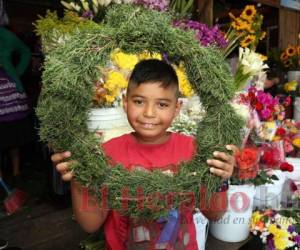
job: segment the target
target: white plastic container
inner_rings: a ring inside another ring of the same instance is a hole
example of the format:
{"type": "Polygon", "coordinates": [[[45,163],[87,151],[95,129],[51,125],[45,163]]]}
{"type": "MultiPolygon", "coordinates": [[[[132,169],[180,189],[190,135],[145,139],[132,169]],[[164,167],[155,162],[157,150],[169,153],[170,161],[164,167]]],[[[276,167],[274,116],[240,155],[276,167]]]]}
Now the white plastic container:
{"type": "Polygon", "coordinates": [[[87,120],[88,129],[91,131],[95,131],[99,130],[101,131],[119,127],[127,126],[128,124],[127,120],[126,115],[122,107],[114,107],[112,108],[105,108],[91,109],[89,115],[88,122],[87,120]]]}
{"type": "Polygon", "coordinates": [[[254,208],[260,208],[262,209],[266,207],[271,207],[275,209],[279,208],[280,206],[282,195],[283,186],[286,179],[286,172],[282,172],[281,170],[276,170],[272,172],[280,179],[278,180],[273,181],[273,184],[267,184],[261,185],[256,187],[256,192],[254,198],[254,208]]]}
{"type": "Polygon", "coordinates": [[[228,207],[226,213],[217,221],[210,221],[210,231],[213,236],[218,239],[223,241],[230,242],[239,242],[244,240],[248,237],[250,232],[249,225],[252,213],[253,207],[253,199],[255,192],[255,187],[252,185],[230,185],[227,192],[228,200],[228,207]]]}
{"type": "Polygon", "coordinates": [[[287,156],[286,161],[294,166],[294,171],[292,172],[287,172],[286,175],[287,178],[293,180],[295,182],[300,184],[300,158],[296,158],[288,157],[287,156]]]}

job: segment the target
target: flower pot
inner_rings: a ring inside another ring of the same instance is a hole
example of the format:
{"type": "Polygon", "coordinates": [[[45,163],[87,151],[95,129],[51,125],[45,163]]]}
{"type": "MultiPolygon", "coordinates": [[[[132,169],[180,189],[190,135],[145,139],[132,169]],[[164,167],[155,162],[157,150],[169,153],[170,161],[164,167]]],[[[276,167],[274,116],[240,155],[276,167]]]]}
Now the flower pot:
{"type": "Polygon", "coordinates": [[[300,97],[295,97],[294,106],[294,119],[296,122],[300,122],[300,97]]]}
{"type": "Polygon", "coordinates": [[[282,191],[284,183],[286,179],[286,173],[281,171],[282,170],[277,170],[273,171],[274,176],[275,175],[280,179],[278,180],[273,181],[273,184],[267,184],[261,185],[256,188],[256,192],[254,198],[254,207],[257,208],[255,207],[262,209],[266,207],[271,207],[274,209],[279,208],[280,206],[282,195],[282,191]]]}
{"type": "Polygon", "coordinates": [[[126,115],[122,107],[116,107],[112,108],[108,108],[90,109],[89,116],[87,122],[88,129],[92,132],[94,131],[101,132],[103,136],[102,138],[103,142],[104,142],[110,139],[132,131],[127,119],[126,115]]]}
{"type": "Polygon", "coordinates": [[[292,172],[287,172],[286,175],[287,178],[293,180],[295,182],[300,184],[300,158],[296,158],[288,157],[287,156],[286,161],[294,166],[294,171],[292,172]]]}
{"type": "Polygon", "coordinates": [[[244,240],[248,237],[249,233],[249,224],[252,213],[253,207],[253,199],[255,192],[255,187],[252,185],[230,185],[227,192],[228,200],[228,205],[227,210],[223,216],[218,221],[214,221],[210,222],[210,231],[213,236],[218,239],[223,241],[230,242],[239,242],[244,240]]]}
{"type": "Polygon", "coordinates": [[[300,72],[299,70],[297,71],[288,71],[287,74],[288,80],[289,82],[295,80],[299,83],[300,83],[300,72]]]}

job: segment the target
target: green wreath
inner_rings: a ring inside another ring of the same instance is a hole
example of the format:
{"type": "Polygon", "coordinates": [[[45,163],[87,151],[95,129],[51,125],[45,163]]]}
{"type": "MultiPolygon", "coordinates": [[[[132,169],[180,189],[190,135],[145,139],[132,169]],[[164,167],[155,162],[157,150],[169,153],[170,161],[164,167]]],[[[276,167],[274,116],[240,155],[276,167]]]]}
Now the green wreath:
{"type": "Polygon", "coordinates": [[[94,191],[100,201],[106,194],[99,187],[103,186],[107,187],[108,202],[109,208],[122,209],[126,200],[128,207],[123,212],[134,217],[148,217],[156,218],[166,213],[170,206],[168,199],[162,198],[172,194],[172,207],[177,208],[190,198],[185,195],[193,191],[197,207],[200,201],[200,185],[207,187],[207,196],[216,191],[220,184],[220,178],[211,174],[205,160],[212,157],[213,151],[226,151],[224,145],[229,144],[241,145],[240,133],[244,123],[229,104],[235,93],[233,78],[228,65],[218,50],[212,47],[201,47],[194,37],[194,33],[181,30],[172,26],[172,20],[170,15],[132,5],[121,4],[110,7],[103,24],[85,31],[80,31],[67,40],[65,44],[58,47],[48,54],[45,61],[43,76],[43,88],[37,110],[38,116],[41,122],[40,135],[42,140],[50,144],[56,151],[70,150],[73,158],[79,162],[73,165],[73,170],[77,180],[83,185],[94,191]],[[169,60],[173,63],[184,62],[188,78],[206,111],[206,115],[198,126],[196,139],[197,145],[197,151],[193,160],[182,165],[178,173],[172,177],[157,171],[149,173],[138,170],[129,172],[121,166],[109,167],[104,154],[95,135],[88,131],[86,123],[93,94],[93,82],[99,78],[99,65],[105,67],[111,53],[116,47],[127,53],[140,53],[146,50],[155,53],[167,53],[169,60]],[[137,197],[137,190],[143,190],[143,194],[145,205],[143,210],[139,209],[136,199],[125,199],[123,187],[128,187],[127,196],[137,197]],[[159,192],[162,196],[155,196],[159,192]],[[150,205],[155,205],[155,210],[150,205]]]}

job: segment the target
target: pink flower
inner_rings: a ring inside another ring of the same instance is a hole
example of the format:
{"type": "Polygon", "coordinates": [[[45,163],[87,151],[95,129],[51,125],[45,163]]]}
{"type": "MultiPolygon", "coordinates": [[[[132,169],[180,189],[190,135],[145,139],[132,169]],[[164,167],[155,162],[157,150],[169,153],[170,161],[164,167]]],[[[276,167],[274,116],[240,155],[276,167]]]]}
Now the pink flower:
{"type": "Polygon", "coordinates": [[[266,109],[261,110],[260,115],[260,117],[264,120],[265,120],[269,119],[271,115],[271,111],[270,110],[265,108],[266,109]]]}

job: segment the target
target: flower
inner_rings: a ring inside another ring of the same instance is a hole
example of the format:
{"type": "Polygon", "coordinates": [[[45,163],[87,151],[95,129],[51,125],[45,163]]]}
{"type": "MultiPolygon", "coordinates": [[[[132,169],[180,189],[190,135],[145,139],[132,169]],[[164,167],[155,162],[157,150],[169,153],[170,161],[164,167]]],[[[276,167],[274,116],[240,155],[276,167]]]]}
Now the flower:
{"type": "Polygon", "coordinates": [[[300,70],[300,45],[288,45],[288,47],[281,52],[280,59],[284,66],[286,70],[300,70]]]}
{"type": "Polygon", "coordinates": [[[253,50],[255,50],[260,40],[264,39],[266,32],[262,31],[261,28],[263,20],[263,16],[257,13],[256,9],[254,5],[247,5],[239,16],[235,17],[232,13],[229,13],[229,17],[231,18],[231,22],[230,27],[227,32],[225,36],[228,42],[228,44],[223,51],[224,57],[226,57],[238,46],[244,47],[249,47],[253,50]]]}
{"type": "Polygon", "coordinates": [[[280,170],[284,171],[293,172],[294,168],[293,165],[290,164],[286,162],[283,162],[280,166],[280,170]]]}
{"type": "Polygon", "coordinates": [[[264,62],[262,59],[260,54],[256,53],[248,48],[244,48],[244,49],[240,47],[239,52],[239,60],[236,74],[235,75],[234,82],[237,90],[241,90],[247,82],[248,80],[252,79],[255,75],[259,75],[262,72],[268,67],[264,62]]]}
{"type": "Polygon", "coordinates": [[[285,83],[283,88],[286,93],[291,96],[300,96],[300,82],[299,84],[296,80],[292,80],[292,81],[285,83]]]}
{"type": "Polygon", "coordinates": [[[189,81],[185,72],[184,66],[182,63],[178,66],[174,66],[175,68],[176,73],[178,78],[179,84],[179,88],[181,94],[182,92],[183,96],[189,97],[194,95],[194,92],[189,81]]]}
{"type": "Polygon", "coordinates": [[[227,46],[227,42],[223,34],[220,30],[218,25],[216,25],[210,28],[208,25],[195,21],[190,20],[184,21],[185,20],[174,21],[174,26],[180,28],[184,30],[191,30],[195,31],[195,34],[196,38],[202,46],[207,46],[211,45],[215,46],[219,48],[224,48],[227,46]]]}
{"type": "Polygon", "coordinates": [[[296,249],[300,246],[300,242],[299,233],[297,230],[296,223],[297,223],[295,213],[292,213],[293,217],[287,217],[282,215],[278,212],[274,210],[271,210],[271,213],[266,213],[262,210],[258,210],[253,212],[250,222],[250,231],[255,235],[259,236],[263,244],[266,244],[268,249],[280,250],[289,249],[296,249]]]}
{"type": "Polygon", "coordinates": [[[168,9],[170,2],[167,0],[134,0],[134,3],[138,5],[141,5],[146,8],[154,9],[160,11],[166,11],[168,9]]]}

